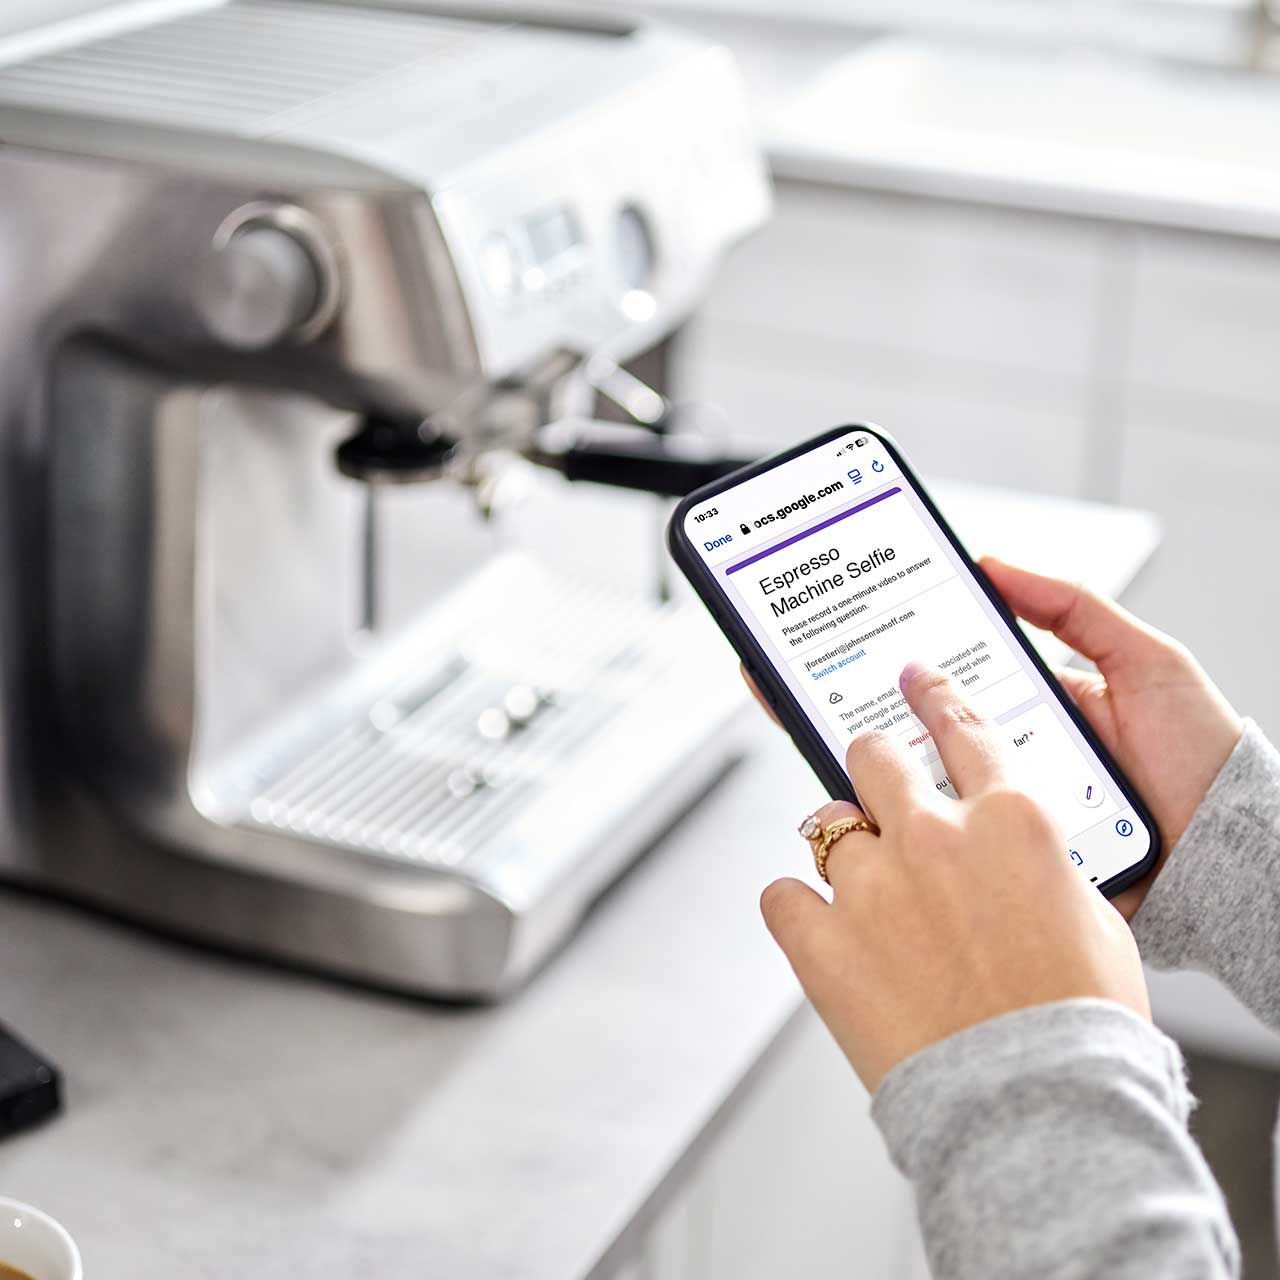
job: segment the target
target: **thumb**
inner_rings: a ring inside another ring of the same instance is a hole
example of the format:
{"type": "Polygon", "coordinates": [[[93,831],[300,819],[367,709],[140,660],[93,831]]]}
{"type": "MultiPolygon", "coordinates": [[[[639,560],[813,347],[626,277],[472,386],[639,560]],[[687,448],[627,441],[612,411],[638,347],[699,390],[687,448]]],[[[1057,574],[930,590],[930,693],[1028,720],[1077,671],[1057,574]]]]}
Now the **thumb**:
{"type": "Polygon", "coordinates": [[[1130,614],[1127,610],[1082,586],[1017,568],[989,556],[979,563],[1009,607],[1019,617],[1037,627],[1051,632],[1060,640],[1091,661],[1110,682],[1139,665],[1148,663],[1171,648],[1168,639],[1130,614]]]}

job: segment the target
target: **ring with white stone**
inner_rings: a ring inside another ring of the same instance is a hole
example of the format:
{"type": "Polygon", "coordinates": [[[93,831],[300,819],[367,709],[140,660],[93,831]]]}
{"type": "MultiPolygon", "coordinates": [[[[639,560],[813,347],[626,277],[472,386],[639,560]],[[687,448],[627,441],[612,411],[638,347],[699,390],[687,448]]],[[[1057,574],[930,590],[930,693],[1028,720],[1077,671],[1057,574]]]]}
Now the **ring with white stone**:
{"type": "Polygon", "coordinates": [[[827,863],[831,848],[845,835],[864,831],[876,836],[881,835],[879,826],[863,816],[839,818],[824,827],[816,815],[808,815],[797,830],[811,845],[816,869],[821,879],[828,884],[827,863]]]}

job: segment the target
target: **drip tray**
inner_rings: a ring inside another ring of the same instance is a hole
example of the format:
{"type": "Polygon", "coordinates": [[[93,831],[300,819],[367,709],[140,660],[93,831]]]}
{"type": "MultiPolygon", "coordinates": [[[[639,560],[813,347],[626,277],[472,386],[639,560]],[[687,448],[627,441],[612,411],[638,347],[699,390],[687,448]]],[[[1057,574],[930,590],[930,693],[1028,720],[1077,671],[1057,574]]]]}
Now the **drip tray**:
{"type": "Polygon", "coordinates": [[[447,685],[412,707],[392,698],[378,699],[365,714],[320,745],[249,802],[248,817],[254,825],[367,852],[454,866],[483,847],[483,837],[529,799],[557,762],[574,755],[610,715],[610,702],[585,692],[557,694],[525,684],[504,685],[464,665],[447,685]]]}
{"type": "MultiPolygon", "coordinates": [[[[195,777],[193,790],[205,815],[220,823],[269,831],[370,855],[448,869],[463,867],[486,853],[499,833],[511,831],[518,817],[554,795],[558,781],[579,767],[635,707],[660,700],[678,664],[691,658],[687,612],[560,577],[525,557],[511,556],[494,563],[450,596],[398,641],[353,664],[352,669],[195,777]]],[[[608,791],[610,764],[602,757],[596,790],[608,791]]]]}

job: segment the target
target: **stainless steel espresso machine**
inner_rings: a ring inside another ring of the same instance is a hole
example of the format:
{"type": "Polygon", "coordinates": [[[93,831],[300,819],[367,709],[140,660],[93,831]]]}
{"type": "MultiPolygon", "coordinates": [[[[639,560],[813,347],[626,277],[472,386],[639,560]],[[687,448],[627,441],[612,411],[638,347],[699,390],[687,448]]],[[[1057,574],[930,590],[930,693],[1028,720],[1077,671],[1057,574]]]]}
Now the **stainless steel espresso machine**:
{"type": "Polygon", "coordinates": [[[192,936],[409,991],[465,998],[495,996],[518,982],[567,935],[595,895],[726,767],[741,699],[728,653],[700,617],[643,592],[609,567],[636,555],[623,522],[585,515],[569,476],[672,491],[661,433],[616,427],[617,438],[566,429],[602,384],[643,423],[663,427],[662,403],[621,368],[673,329],[698,301],[723,250],[767,216],[769,194],[734,68],[724,52],[658,27],[433,11],[405,0],[183,2],[123,6],[0,52],[0,873],[192,936]],[[533,487],[540,535],[510,494],[533,487]],[[534,546],[595,553],[570,569],[534,546]]]}

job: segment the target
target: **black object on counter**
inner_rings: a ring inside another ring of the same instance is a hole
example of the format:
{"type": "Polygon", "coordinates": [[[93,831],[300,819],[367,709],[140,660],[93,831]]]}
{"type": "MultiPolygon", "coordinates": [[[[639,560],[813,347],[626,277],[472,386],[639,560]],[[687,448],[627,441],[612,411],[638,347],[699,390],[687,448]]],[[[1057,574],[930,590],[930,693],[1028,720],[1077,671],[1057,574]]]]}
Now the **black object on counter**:
{"type": "Polygon", "coordinates": [[[61,1080],[59,1071],[53,1064],[42,1058],[0,1024],[0,1139],[31,1127],[61,1110],[61,1080]]]}

